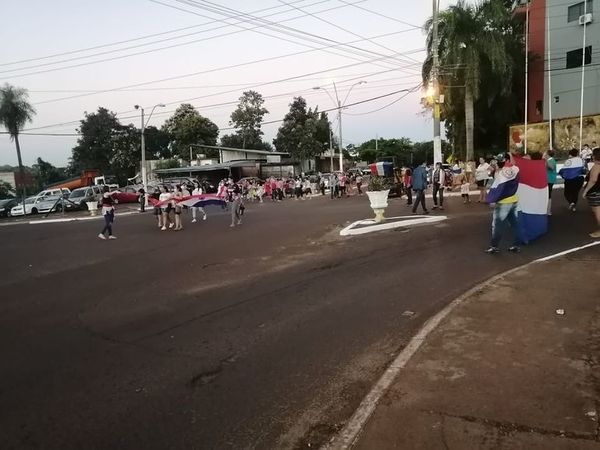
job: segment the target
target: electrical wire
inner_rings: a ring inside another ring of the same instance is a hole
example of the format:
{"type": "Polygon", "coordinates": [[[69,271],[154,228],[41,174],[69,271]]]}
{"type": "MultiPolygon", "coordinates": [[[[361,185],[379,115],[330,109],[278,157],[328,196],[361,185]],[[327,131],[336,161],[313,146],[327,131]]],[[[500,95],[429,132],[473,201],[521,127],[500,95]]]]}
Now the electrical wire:
{"type": "Polygon", "coordinates": [[[407,96],[411,93],[415,92],[422,87],[422,83],[420,83],[420,84],[414,87],[409,91],[408,91],[398,98],[391,102],[379,108],[370,111],[359,113],[345,113],[345,115],[355,116],[359,116],[371,114],[377,112],[378,112],[391,106],[398,102],[407,96]]]}

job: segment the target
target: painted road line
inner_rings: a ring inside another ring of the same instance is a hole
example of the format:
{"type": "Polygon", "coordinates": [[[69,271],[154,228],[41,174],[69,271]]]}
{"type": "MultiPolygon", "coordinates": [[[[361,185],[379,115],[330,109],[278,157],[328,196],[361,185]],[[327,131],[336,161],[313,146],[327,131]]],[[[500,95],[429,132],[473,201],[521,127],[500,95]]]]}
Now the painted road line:
{"type": "MultiPolygon", "coordinates": [[[[69,218],[51,219],[47,219],[37,220],[26,222],[21,222],[31,225],[41,224],[58,223],[93,220],[102,219],[103,217],[101,214],[96,216],[80,217],[69,218]]],[[[135,214],[138,214],[138,212],[125,212],[121,213],[117,213],[115,217],[120,217],[127,216],[135,214]]]]}
{"type": "Polygon", "coordinates": [[[403,216],[387,218],[385,222],[381,223],[377,223],[372,219],[362,220],[354,222],[340,231],[340,236],[348,236],[359,235],[374,232],[388,230],[398,228],[430,223],[436,223],[447,219],[447,216],[427,216],[419,215],[417,216],[403,216]],[[355,228],[359,226],[363,226],[360,228],[355,228]]]}
{"type": "Polygon", "coordinates": [[[421,346],[427,337],[454,309],[468,298],[497,281],[511,274],[522,270],[532,265],[600,244],[600,240],[586,245],[573,248],[537,259],[494,276],[470,289],[451,302],[433,317],[429,319],[392,362],[361,403],[349,421],[338,435],[328,444],[322,447],[326,450],[346,450],[351,448],[358,439],[367,422],[375,410],[380,400],[387,391],[391,384],[421,346]]]}

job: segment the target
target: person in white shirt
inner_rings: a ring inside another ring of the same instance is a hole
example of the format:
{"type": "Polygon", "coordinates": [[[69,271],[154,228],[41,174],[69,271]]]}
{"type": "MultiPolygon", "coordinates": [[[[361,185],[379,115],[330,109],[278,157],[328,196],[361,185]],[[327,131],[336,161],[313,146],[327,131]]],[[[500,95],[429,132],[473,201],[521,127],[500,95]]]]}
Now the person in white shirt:
{"type": "Polygon", "coordinates": [[[592,151],[588,144],[585,144],[582,149],[580,155],[580,156],[584,161],[586,166],[591,161],[593,152],[592,151]]]}
{"type": "Polygon", "coordinates": [[[465,175],[462,180],[461,189],[461,196],[463,199],[463,203],[470,203],[469,193],[470,189],[470,185],[465,175]]]}
{"type": "Polygon", "coordinates": [[[490,176],[490,165],[486,162],[483,157],[479,159],[479,164],[475,171],[475,179],[479,190],[479,194],[478,203],[485,203],[486,193],[486,187],[487,181],[490,176]]]}
{"type": "Polygon", "coordinates": [[[173,195],[168,191],[166,186],[161,186],[160,189],[161,192],[159,196],[159,202],[167,202],[161,206],[162,218],[162,225],[161,230],[163,231],[167,230],[167,227],[172,228],[172,223],[170,220],[169,214],[171,209],[170,201],[173,195]]]}
{"type": "MultiPolygon", "coordinates": [[[[197,221],[197,215],[200,211],[203,215],[203,220],[207,220],[207,215],[203,207],[192,207],[192,223],[196,223],[197,221]]],[[[199,183],[192,191],[192,195],[202,195],[203,191],[199,183]]]]}

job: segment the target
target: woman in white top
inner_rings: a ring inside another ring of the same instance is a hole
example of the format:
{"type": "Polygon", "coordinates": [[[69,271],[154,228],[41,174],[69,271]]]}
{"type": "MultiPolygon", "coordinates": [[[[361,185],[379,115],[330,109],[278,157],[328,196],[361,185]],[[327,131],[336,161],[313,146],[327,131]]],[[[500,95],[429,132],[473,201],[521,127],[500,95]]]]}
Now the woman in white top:
{"type": "Polygon", "coordinates": [[[479,164],[475,171],[475,179],[479,190],[479,194],[478,203],[484,203],[486,196],[486,184],[489,177],[490,165],[486,162],[484,158],[479,158],[479,164]]]}
{"type": "MultiPolygon", "coordinates": [[[[203,220],[207,220],[207,215],[203,207],[192,207],[192,223],[198,222],[197,221],[197,214],[199,210],[203,215],[203,220]]],[[[192,195],[202,195],[203,191],[200,185],[198,184],[192,192],[192,195]]]]}
{"type": "Polygon", "coordinates": [[[172,224],[169,217],[169,213],[171,208],[170,201],[172,197],[171,192],[170,194],[165,186],[161,186],[160,189],[159,202],[166,202],[161,206],[162,218],[162,225],[161,230],[163,231],[167,230],[167,227],[171,228],[172,224]]]}

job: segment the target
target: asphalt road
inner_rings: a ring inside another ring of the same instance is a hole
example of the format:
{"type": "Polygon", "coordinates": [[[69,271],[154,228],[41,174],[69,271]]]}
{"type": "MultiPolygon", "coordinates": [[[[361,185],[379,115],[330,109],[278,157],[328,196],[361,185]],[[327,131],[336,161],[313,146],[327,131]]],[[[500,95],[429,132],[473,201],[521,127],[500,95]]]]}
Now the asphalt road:
{"type": "MultiPolygon", "coordinates": [[[[535,258],[588,242],[593,223],[588,207],[569,215],[557,198],[551,233],[517,255],[505,253],[494,256],[483,254],[489,235],[489,208],[480,204],[463,205],[453,198],[445,212],[449,219],[440,224],[349,238],[339,238],[339,229],[348,221],[372,216],[366,197],[337,200],[318,199],[249,205],[243,226],[230,230],[228,215],[210,208],[208,221],[187,225],[183,232],[159,232],[150,214],[121,217],[115,223],[116,242],[98,240],[99,221],[0,227],[0,355],[0,449],[141,449],[302,448],[321,444],[343,425],[387,364],[426,319],[466,289],[492,275],[535,258]]],[[[400,200],[391,200],[388,215],[403,215],[409,211],[400,200]]]]}

